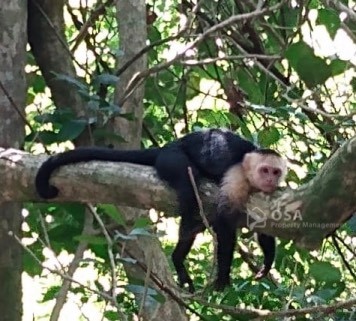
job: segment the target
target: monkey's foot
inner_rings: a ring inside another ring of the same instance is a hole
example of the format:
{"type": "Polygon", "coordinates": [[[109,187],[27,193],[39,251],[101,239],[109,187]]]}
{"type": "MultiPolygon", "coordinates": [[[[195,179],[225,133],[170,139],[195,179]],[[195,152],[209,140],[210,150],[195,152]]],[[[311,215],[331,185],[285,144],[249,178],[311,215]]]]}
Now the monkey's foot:
{"type": "Polygon", "coordinates": [[[181,288],[185,288],[186,283],[188,286],[188,290],[190,293],[194,293],[195,292],[195,288],[193,282],[193,281],[186,272],[187,271],[180,271],[182,272],[178,273],[178,284],[181,288]]]}
{"type": "Polygon", "coordinates": [[[194,293],[195,292],[195,288],[193,282],[191,281],[188,282],[188,281],[184,283],[179,282],[178,285],[180,286],[178,287],[185,288],[185,284],[189,285],[188,286],[188,290],[190,293],[194,293]]]}
{"type": "Polygon", "coordinates": [[[271,268],[268,268],[264,266],[257,272],[256,276],[255,274],[255,279],[258,280],[259,280],[267,276],[271,268]]]}
{"type": "Polygon", "coordinates": [[[224,290],[226,287],[230,285],[230,279],[228,278],[217,278],[214,283],[214,288],[215,290],[220,292],[224,290]]]}

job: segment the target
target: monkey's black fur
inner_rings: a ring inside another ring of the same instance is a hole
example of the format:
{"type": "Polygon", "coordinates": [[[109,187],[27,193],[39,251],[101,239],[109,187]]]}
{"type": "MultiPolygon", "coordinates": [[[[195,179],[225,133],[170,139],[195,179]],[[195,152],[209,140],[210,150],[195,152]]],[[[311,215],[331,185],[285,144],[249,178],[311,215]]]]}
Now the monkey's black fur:
{"type": "MultiPolygon", "coordinates": [[[[250,142],[227,130],[213,129],[189,134],[163,147],[144,150],[123,151],[96,147],[83,147],[61,153],[50,157],[41,166],[37,174],[35,183],[38,194],[43,198],[49,199],[58,196],[58,189],[54,186],[50,185],[49,180],[53,171],[64,165],[97,160],[104,161],[125,162],[153,166],[156,170],[160,178],[167,182],[177,192],[181,220],[178,242],[172,255],[172,260],[177,272],[179,283],[182,287],[187,282],[190,292],[194,291],[193,283],[183,263],[192,246],[197,234],[203,231],[205,227],[198,212],[198,207],[195,194],[188,173],[188,167],[191,167],[195,181],[198,185],[202,177],[208,178],[219,184],[228,168],[242,161],[245,154],[256,150],[256,146],[250,142]]],[[[226,255],[221,256],[223,262],[218,262],[219,266],[218,276],[215,285],[217,289],[223,289],[229,282],[229,274],[232,257],[231,247],[234,247],[236,238],[236,229],[226,228],[221,220],[219,224],[212,223],[220,241],[226,246],[226,255]]],[[[269,270],[274,260],[274,238],[266,235],[260,235],[258,239],[264,254],[264,268],[269,270]]],[[[235,228],[235,222],[231,225],[235,228]]]]}

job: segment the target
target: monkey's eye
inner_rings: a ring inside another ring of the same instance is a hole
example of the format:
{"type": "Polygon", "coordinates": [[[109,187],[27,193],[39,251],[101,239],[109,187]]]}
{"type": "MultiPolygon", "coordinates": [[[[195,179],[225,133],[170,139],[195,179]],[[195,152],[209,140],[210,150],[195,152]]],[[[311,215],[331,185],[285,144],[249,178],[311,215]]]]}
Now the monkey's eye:
{"type": "Polygon", "coordinates": [[[281,175],[281,171],[279,169],[275,169],[274,171],[273,169],[273,175],[276,176],[280,176],[281,175]]]}
{"type": "Polygon", "coordinates": [[[268,167],[263,167],[259,170],[263,173],[266,174],[268,174],[269,170],[268,167]]]}

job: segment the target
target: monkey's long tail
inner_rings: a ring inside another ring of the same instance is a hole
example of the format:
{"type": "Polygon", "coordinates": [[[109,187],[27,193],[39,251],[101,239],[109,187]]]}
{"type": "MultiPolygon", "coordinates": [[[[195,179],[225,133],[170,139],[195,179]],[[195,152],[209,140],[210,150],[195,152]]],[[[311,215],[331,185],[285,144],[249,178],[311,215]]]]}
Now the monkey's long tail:
{"type": "Polygon", "coordinates": [[[37,192],[42,198],[48,199],[56,197],[59,191],[57,188],[49,183],[50,178],[53,171],[62,166],[83,162],[94,161],[103,161],[126,162],[143,165],[153,166],[160,152],[160,148],[155,148],[143,150],[135,150],[129,151],[115,150],[107,148],[93,147],[81,147],[76,149],[64,152],[50,157],[42,164],[37,173],[35,180],[35,184],[37,192]]]}

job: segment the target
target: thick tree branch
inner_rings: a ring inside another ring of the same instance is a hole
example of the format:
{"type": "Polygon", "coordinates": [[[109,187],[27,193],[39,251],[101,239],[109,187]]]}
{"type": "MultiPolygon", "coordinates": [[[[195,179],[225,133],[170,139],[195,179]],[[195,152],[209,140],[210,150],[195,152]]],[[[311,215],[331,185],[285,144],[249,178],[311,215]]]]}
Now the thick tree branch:
{"type": "MultiPolygon", "coordinates": [[[[286,239],[293,239],[299,246],[310,249],[318,248],[324,238],[336,229],[356,211],[356,136],[340,148],[328,161],[313,180],[308,184],[296,190],[287,190],[279,191],[270,196],[266,196],[261,193],[253,194],[247,206],[246,225],[259,231],[286,239]]],[[[70,201],[100,203],[112,203],[144,209],[154,208],[164,211],[169,215],[176,214],[175,192],[158,179],[153,168],[124,163],[96,162],[67,166],[62,168],[53,175],[52,183],[58,187],[61,192],[55,202],[66,202],[70,201]]],[[[45,157],[31,155],[14,149],[0,149],[0,170],[2,181],[0,188],[0,202],[9,201],[42,201],[37,195],[33,184],[36,172],[45,157]]],[[[208,216],[213,214],[214,203],[217,187],[209,183],[204,183],[200,190],[205,211],[208,216]]]]}

